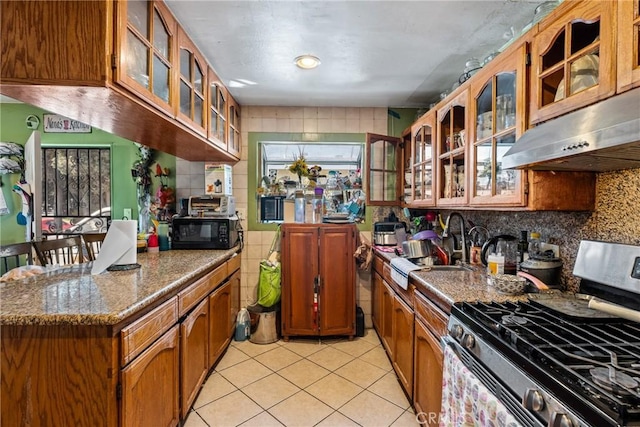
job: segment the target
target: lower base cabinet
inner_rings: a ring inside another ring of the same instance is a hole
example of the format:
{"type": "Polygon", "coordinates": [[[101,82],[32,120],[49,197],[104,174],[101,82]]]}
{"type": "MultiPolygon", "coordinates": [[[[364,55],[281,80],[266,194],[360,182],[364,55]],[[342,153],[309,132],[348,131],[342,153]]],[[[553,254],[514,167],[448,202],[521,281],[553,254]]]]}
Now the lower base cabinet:
{"type": "Polygon", "coordinates": [[[442,387],[443,353],[438,341],[422,322],[418,320],[415,323],[415,339],[414,350],[415,354],[414,379],[414,394],[413,399],[414,407],[417,419],[423,426],[438,426],[438,422],[441,405],[442,387]]]}
{"type": "Polygon", "coordinates": [[[122,390],[122,426],[177,426],[180,420],[179,383],[179,326],[175,325],[153,344],[139,355],[121,372],[122,390]]]}
{"type": "Polygon", "coordinates": [[[400,382],[408,396],[411,398],[413,393],[414,367],[414,353],[413,349],[414,343],[414,311],[397,296],[395,296],[393,310],[393,339],[395,347],[393,362],[393,366],[400,382]]]}
{"type": "Polygon", "coordinates": [[[197,395],[200,386],[204,381],[210,368],[209,353],[209,301],[205,299],[190,313],[180,325],[180,347],[181,367],[180,371],[182,376],[180,393],[181,399],[181,417],[185,418],[197,395]]]}
{"type": "Polygon", "coordinates": [[[190,409],[207,374],[225,350],[233,335],[234,324],[240,303],[240,256],[235,256],[203,277],[186,286],[176,295],[171,296],[156,307],[121,326],[99,325],[0,325],[0,397],[0,426],[18,426],[167,427],[179,425],[190,409]]]}

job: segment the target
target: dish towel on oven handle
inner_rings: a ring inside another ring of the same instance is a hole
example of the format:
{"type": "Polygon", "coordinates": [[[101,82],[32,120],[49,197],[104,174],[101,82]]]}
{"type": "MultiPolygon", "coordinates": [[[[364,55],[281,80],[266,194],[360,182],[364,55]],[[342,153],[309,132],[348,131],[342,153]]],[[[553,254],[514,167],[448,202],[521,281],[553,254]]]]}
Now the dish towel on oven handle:
{"type": "Polygon", "coordinates": [[[439,425],[441,427],[463,426],[486,427],[502,426],[509,427],[521,427],[521,424],[517,422],[507,409],[475,375],[463,364],[450,345],[445,345],[444,355],[442,404],[439,425]]]}
{"type": "Polygon", "coordinates": [[[391,259],[391,276],[394,281],[402,288],[406,290],[408,287],[408,277],[410,272],[414,270],[418,270],[423,268],[414,264],[406,258],[398,257],[391,259]]]}

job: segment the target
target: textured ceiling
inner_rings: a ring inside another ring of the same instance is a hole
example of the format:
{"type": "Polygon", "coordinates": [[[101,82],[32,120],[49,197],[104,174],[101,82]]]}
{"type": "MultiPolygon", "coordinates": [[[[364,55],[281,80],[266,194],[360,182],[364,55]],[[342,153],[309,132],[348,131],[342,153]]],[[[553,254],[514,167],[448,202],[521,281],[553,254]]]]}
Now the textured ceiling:
{"type": "Polygon", "coordinates": [[[390,107],[424,107],[437,100],[440,92],[450,89],[462,73],[469,58],[475,57],[482,61],[485,56],[503,46],[510,39],[504,35],[512,28],[517,35],[532,18],[539,1],[521,0],[485,1],[210,1],[166,0],[168,6],[239,102],[244,105],[390,107]],[[315,70],[300,70],[293,63],[294,57],[308,53],[318,56],[323,63],[315,70]],[[256,84],[235,88],[232,80],[247,80],[256,84]]]}

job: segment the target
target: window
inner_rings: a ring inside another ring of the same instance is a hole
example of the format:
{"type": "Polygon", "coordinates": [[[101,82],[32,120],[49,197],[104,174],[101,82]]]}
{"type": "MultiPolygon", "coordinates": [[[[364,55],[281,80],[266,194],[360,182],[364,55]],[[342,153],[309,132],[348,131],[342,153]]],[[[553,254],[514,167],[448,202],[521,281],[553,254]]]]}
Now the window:
{"type": "Polygon", "coordinates": [[[349,213],[361,218],[364,214],[364,197],[361,174],[364,145],[358,142],[306,142],[262,141],[259,145],[259,156],[258,167],[260,179],[258,185],[258,201],[260,205],[262,196],[284,196],[288,199],[293,199],[295,187],[303,187],[308,198],[312,198],[314,186],[323,187],[327,212],[349,213]],[[305,158],[306,165],[309,171],[299,178],[296,174],[288,169],[301,155],[305,158]]]}
{"type": "Polygon", "coordinates": [[[42,227],[43,235],[70,233],[71,234],[95,231],[106,231],[107,225],[111,218],[111,154],[109,148],[83,148],[43,147],[42,152],[43,165],[42,190],[43,197],[42,206],[42,227]]]}

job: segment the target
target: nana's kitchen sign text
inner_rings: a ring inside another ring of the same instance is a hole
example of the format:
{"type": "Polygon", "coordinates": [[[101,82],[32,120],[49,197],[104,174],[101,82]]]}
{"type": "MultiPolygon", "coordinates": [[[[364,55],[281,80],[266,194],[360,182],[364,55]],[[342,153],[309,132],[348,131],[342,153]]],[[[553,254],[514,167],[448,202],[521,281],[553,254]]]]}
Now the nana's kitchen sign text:
{"type": "Polygon", "coordinates": [[[44,132],[53,133],[91,133],[92,127],[76,120],[73,120],[63,116],[54,114],[44,114],[44,132]]]}

